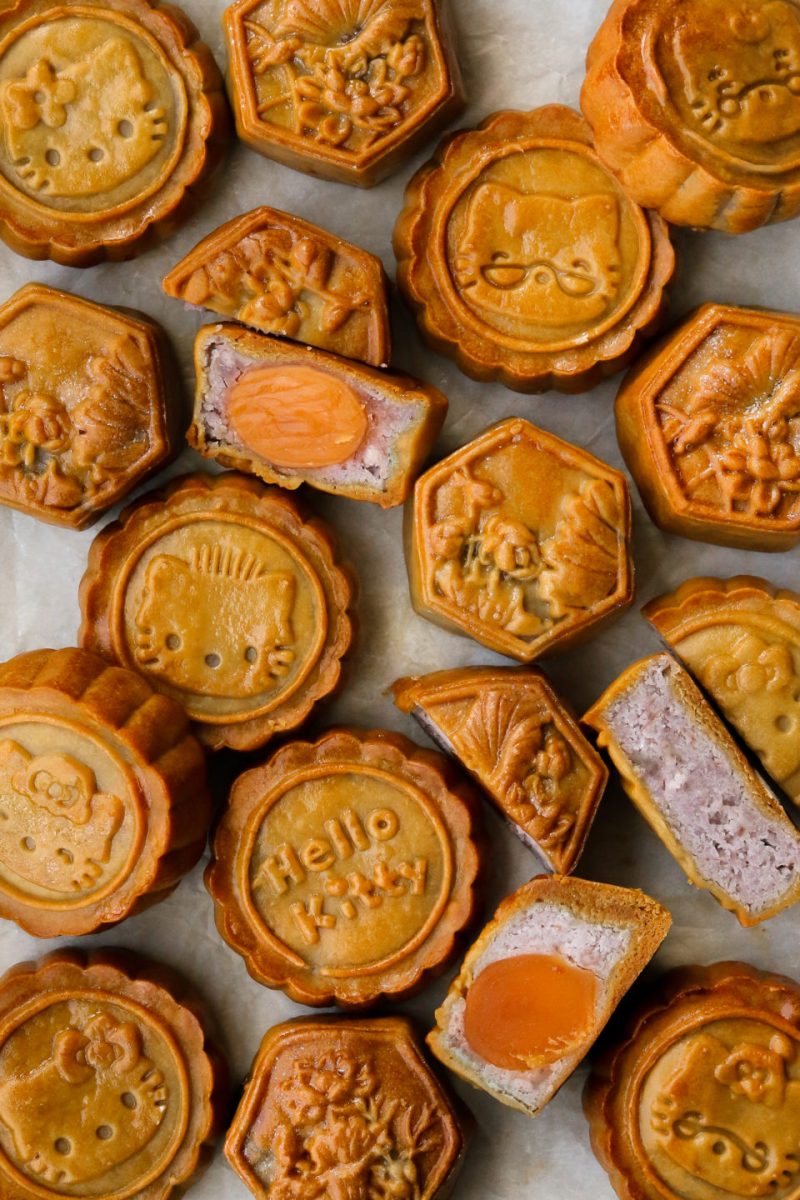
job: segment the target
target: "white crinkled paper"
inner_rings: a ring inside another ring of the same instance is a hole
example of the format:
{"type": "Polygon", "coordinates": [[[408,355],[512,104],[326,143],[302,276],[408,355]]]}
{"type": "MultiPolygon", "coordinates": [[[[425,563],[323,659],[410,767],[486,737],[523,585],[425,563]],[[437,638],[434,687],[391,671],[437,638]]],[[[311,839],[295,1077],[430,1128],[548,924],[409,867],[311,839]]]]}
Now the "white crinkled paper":
{"type": "MultiPolygon", "coordinates": [[[[203,318],[161,295],[160,279],[203,235],[245,210],[266,202],[314,221],[382,256],[390,275],[395,274],[390,237],[406,181],[432,147],[390,180],[367,192],[312,179],[237,147],[220,173],[212,196],[192,221],[165,245],[129,263],[104,265],[82,271],[26,261],[0,245],[0,302],[29,280],[38,280],[104,302],[140,308],[164,324],[181,358],[187,405],[192,383],[192,336],[203,318]]],[[[499,661],[496,656],[415,616],[409,604],[401,539],[402,513],[320,496],[316,506],[336,527],[362,578],[361,639],[347,691],[323,716],[324,722],[381,723],[424,741],[418,727],[394,708],[385,688],[400,675],[465,664],[499,661]]],[[[474,124],[496,108],[530,108],[553,101],[577,105],[586,48],[606,9],[606,0],[452,0],[470,106],[461,124],[474,124]]],[[[763,967],[798,973],[797,909],[746,931],[707,894],[690,889],[681,870],[613,785],[604,799],[580,869],[589,878],[642,887],[670,907],[675,923],[656,967],[739,957],[763,967]]],[[[457,1193],[459,1200],[515,1200],[524,1197],[611,1200],[612,1189],[590,1150],[579,1098],[585,1072],[580,1070],[535,1122],[466,1087],[458,1086],[477,1118],[477,1131],[457,1193]]],[[[217,1016],[237,1081],[242,1079],[266,1027],[302,1011],[282,995],[256,985],[216,933],[199,866],[168,901],[87,944],[116,944],[153,954],[180,967],[206,997],[217,1016]]],[[[73,644],[78,624],[77,591],[92,533],[75,534],[0,508],[0,650],[4,659],[26,649],[73,644]]],[[[452,406],[438,449],[447,453],[502,416],[522,415],[619,467],[612,408],[617,379],[578,398],[552,394],[531,398],[465,379],[452,363],[425,349],[405,309],[394,296],[395,365],[443,389],[452,406]]],[[[800,311],[800,220],[733,239],[714,234],[674,233],[680,266],[672,303],[674,319],[706,299],[800,311]]],[[[636,498],[635,551],[640,603],[695,574],[757,573],[780,585],[798,587],[798,551],[769,556],[718,548],[662,535],[648,520],[636,498]]],[[[555,683],[579,710],[585,708],[628,662],[658,647],[637,606],[593,642],[546,665],[555,683]]],[[[490,812],[491,856],[489,912],[501,895],[537,872],[534,858],[490,812]]],[[[249,1193],[218,1156],[192,1194],[193,1200],[244,1200],[249,1193]]],[[[53,948],[4,923],[0,929],[0,969],[53,948]]],[[[224,56],[219,20],[224,0],[191,0],[188,10],[223,66],[224,56]]],[[[427,1023],[448,982],[441,980],[404,1008],[427,1023]]],[[[199,467],[198,458],[186,451],[172,472],[199,467]]]]}

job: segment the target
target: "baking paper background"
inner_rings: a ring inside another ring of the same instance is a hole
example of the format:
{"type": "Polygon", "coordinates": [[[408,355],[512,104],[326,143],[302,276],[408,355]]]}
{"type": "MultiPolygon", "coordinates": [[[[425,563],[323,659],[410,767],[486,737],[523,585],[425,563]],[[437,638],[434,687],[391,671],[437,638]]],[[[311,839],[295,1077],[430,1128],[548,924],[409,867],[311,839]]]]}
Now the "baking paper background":
{"type": "MultiPolygon", "coordinates": [[[[371,192],[315,180],[235,146],[207,203],[175,238],[132,262],[80,270],[29,262],[0,246],[0,301],[33,279],[103,302],[140,308],[165,325],[182,363],[187,411],[192,388],[191,345],[203,318],[162,295],[159,280],[187,251],[223,222],[263,202],[296,213],[380,255],[393,278],[392,228],[407,180],[434,147],[371,192]]],[[[424,742],[416,724],[395,709],[385,690],[400,675],[468,664],[506,661],[461,637],[443,632],[411,612],[401,542],[402,513],[312,493],[309,498],[335,526],[362,579],[361,638],[345,693],[314,720],[318,730],[338,721],[394,728],[424,742]]],[[[555,100],[577,106],[586,49],[606,10],[606,0],[452,0],[470,106],[459,124],[470,126],[500,107],[532,108],[555,100]]],[[[797,973],[797,909],[747,932],[706,893],[691,890],[681,870],[612,783],[604,799],[579,871],[589,878],[642,887],[670,908],[675,925],[650,974],[674,964],[740,957],[758,966],[797,973]]],[[[459,1200],[513,1200],[519,1197],[610,1200],[614,1192],[591,1153],[579,1099],[585,1072],[580,1070],[535,1122],[460,1084],[455,1084],[476,1116],[477,1130],[456,1194],[459,1200]]],[[[281,994],[258,986],[216,933],[199,866],[170,899],[102,936],[83,939],[83,945],[120,945],[153,955],[180,967],[207,999],[217,1019],[238,1088],[266,1028],[301,1011],[281,994]]],[[[563,693],[582,711],[628,662],[658,648],[656,637],[638,613],[640,604],[692,575],[752,573],[784,586],[798,586],[798,553],[764,555],[718,548],[663,535],[648,520],[634,491],[637,604],[623,619],[582,649],[547,661],[546,668],[563,693]]],[[[452,407],[437,450],[448,453],[503,416],[520,414],[622,468],[614,434],[613,401],[619,378],[582,396],[526,397],[468,380],[448,361],[425,349],[397,294],[393,295],[394,364],[442,388],[452,407]]],[[[0,508],[0,652],[5,659],[27,649],[73,645],[79,623],[77,591],[92,533],[76,534],[0,508]]],[[[800,220],[737,238],[674,231],[679,267],[669,320],[708,300],[800,311],[800,220]]],[[[536,861],[487,809],[491,856],[488,914],[502,894],[536,874],[536,861]]],[[[194,1200],[244,1200],[249,1194],[218,1153],[208,1173],[190,1192],[194,1200]]],[[[0,921],[0,969],[54,948],[0,921]]],[[[219,23],[223,0],[188,0],[187,8],[223,67],[225,58],[219,23]]],[[[446,987],[448,975],[401,1009],[415,1013],[426,1026],[446,987]]],[[[169,473],[202,467],[201,460],[187,450],[169,473]]],[[[216,768],[221,781],[246,760],[231,756],[216,768]]]]}

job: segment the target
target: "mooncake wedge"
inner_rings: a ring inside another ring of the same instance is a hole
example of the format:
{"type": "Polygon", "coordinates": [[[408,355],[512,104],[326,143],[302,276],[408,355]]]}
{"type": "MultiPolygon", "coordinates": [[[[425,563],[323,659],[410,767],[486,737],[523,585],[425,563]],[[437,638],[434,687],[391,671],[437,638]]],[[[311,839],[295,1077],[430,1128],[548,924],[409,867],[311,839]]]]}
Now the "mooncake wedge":
{"type": "Polygon", "coordinates": [[[776,588],[762,578],[739,576],[727,580],[701,577],[688,580],[675,591],[652,600],[641,612],[704,688],[725,717],[758,758],[768,774],[797,805],[800,801],[800,594],[776,588]]]}
{"type": "Polygon", "coordinates": [[[686,670],[670,654],[660,654],[635,662],[608,688],[583,719],[598,732],[598,745],[606,748],[620,775],[627,794],[688,875],[689,881],[707,890],[745,926],[756,925],[800,900],[800,835],[760,776],[756,773],[686,670]]]}
{"type": "Polygon", "coordinates": [[[447,415],[447,399],[436,389],[401,374],[381,370],[309,347],[295,345],[230,324],[201,328],[195,343],[196,391],[194,418],[188,434],[188,441],[202,456],[292,490],[303,484],[333,494],[375,503],[387,509],[405,501],[447,415]]]}
{"type": "Polygon", "coordinates": [[[656,901],[640,891],[560,876],[534,878],[503,901],[466,956],[461,970],[436,1014],[436,1026],[426,1039],[433,1053],[455,1073],[507,1105],[536,1117],[576,1068],[605,1025],[621,999],[655,953],[670,929],[671,915],[656,901]]]}

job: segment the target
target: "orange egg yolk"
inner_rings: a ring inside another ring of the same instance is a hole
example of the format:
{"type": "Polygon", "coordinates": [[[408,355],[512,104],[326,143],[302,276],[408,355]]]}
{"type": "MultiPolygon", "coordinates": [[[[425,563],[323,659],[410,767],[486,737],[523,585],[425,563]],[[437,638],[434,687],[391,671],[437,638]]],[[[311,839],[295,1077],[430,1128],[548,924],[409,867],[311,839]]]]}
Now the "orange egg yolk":
{"type": "Polygon", "coordinates": [[[554,955],[524,954],[495,961],[481,971],[467,991],[464,1018],[464,1031],[468,1044],[477,1055],[492,1065],[509,1070],[525,1070],[546,1065],[562,1058],[585,1040],[594,1025],[598,986],[596,975],[554,955]]]}
{"type": "Polygon", "coordinates": [[[309,365],[259,366],[246,371],[228,390],[226,400],[229,426],[245,446],[276,466],[292,469],[308,469],[336,465],[349,459],[359,448],[367,434],[368,420],[363,401],[349,384],[329,373],[309,365]]]}

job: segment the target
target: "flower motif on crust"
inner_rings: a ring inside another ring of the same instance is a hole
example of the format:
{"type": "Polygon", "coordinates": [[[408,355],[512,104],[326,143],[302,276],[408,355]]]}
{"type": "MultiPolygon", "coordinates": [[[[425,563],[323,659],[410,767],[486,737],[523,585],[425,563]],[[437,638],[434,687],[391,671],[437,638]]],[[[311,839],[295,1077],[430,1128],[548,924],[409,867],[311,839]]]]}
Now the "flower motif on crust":
{"type": "Polygon", "coordinates": [[[716,506],[727,512],[743,512],[760,518],[780,514],[800,493],[800,338],[786,332],[761,335],[741,359],[717,357],[695,383],[688,399],[678,404],[665,397],[656,407],[666,440],[672,450],[689,495],[712,498],[716,506]]]}
{"type": "Polygon", "coordinates": [[[59,77],[46,59],[40,59],[28,71],[24,79],[8,83],[0,94],[0,101],[5,119],[11,125],[21,130],[31,130],[40,122],[51,128],[59,128],[65,124],[67,117],[66,106],[75,99],[77,92],[76,84],[70,79],[59,77]]]}
{"type": "Polygon", "coordinates": [[[0,414],[0,460],[4,465],[31,468],[36,464],[38,452],[57,454],[66,449],[70,442],[72,427],[68,412],[60,401],[44,393],[34,393],[26,390],[18,393],[13,401],[9,412],[0,414]]]}
{"type": "MultiPolygon", "coordinates": [[[[256,78],[279,67],[283,72],[283,99],[291,101],[298,130],[311,135],[322,144],[334,148],[358,144],[367,147],[401,123],[412,92],[411,80],[423,72],[426,60],[426,42],[410,29],[419,18],[418,4],[400,0],[287,0],[281,18],[271,26],[253,19],[246,20],[249,58],[256,78]]],[[[262,113],[265,120],[270,107],[281,102],[281,94],[268,98],[262,113]]]]}
{"type": "Polygon", "coordinates": [[[739,698],[764,692],[778,692],[797,680],[792,653],[786,643],[768,643],[752,633],[744,633],[735,643],[727,653],[717,655],[709,661],[705,673],[709,688],[716,694],[725,695],[727,703],[734,703],[739,698]]]}
{"type": "Polygon", "coordinates": [[[729,1087],[734,1095],[742,1096],[754,1104],[762,1104],[770,1108],[779,1108],[783,1105],[787,1083],[786,1064],[794,1060],[795,1052],[792,1043],[780,1033],[771,1038],[769,1047],[747,1044],[736,1046],[724,1062],[717,1066],[714,1074],[717,1081],[729,1087]]]}

